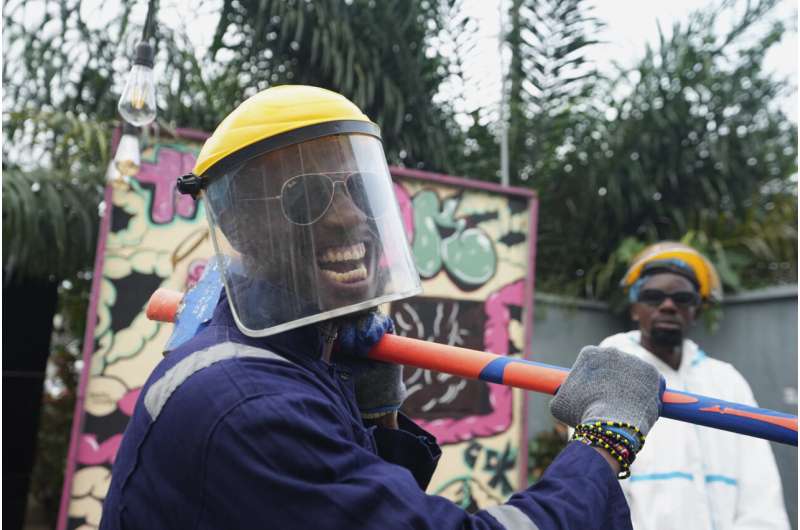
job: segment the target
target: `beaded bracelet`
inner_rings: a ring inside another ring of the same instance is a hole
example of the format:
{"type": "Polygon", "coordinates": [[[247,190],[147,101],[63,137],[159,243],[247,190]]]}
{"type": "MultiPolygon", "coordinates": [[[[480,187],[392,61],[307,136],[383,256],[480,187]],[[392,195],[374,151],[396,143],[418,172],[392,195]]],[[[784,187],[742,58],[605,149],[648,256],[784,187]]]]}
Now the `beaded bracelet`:
{"type": "Polygon", "coordinates": [[[571,439],[594,447],[598,447],[603,449],[619,462],[621,470],[617,475],[619,479],[624,479],[630,477],[630,464],[633,462],[624,457],[633,454],[624,450],[621,447],[602,439],[602,437],[591,434],[580,435],[576,432],[571,439]]]}
{"type": "Polygon", "coordinates": [[[584,433],[583,436],[595,441],[600,444],[604,449],[607,444],[609,449],[613,449],[628,465],[632,464],[636,457],[636,453],[623,443],[619,443],[619,442],[610,438],[594,433],[584,433]]]}
{"type": "Polygon", "coordinates": [[[632,464],[636,457],[636,453],[627,445],[616,440],[597,433],[583,433],[580,435],[589,438],[603,444],[604,449],[607,444],[629,464],[632,464]]]}
{"type": "Polygon", "coordinates": [[[630,466],[635,459],[637,453],[643,446],[645,437],[637,427],[624,422],[604,421],[595,421],[578,425],[572,438],[585,444],[605,449],[614,458],[620,463],[622,471],[618,474],[618,478],[623,479],[630,476],[630,466]]]}
{"type": "Polygon", "coordinates": [[[595,442],[605,449],[608,444],[608,449],[612,449],[625,460],[626,463],[631,464],[635,459],[636,453],[623,443],[608,437],[604,436],[601,434],[589,432],[584,432],[577,435],[586,438],[595,442]]]}
{"type": "Polygon", "coordinates": [[[642,449],[645,442],[645,437],[637,427],[631,424],[623,422],[607,421],[601,421],[597,421],[584,423],[576,426],[575,430],[603,432],[605,435],[624,442],[636,452],[642,449]]]}
{"type": "Polygon", "coordinates": [[[630,466],[636,458],[637,450],[631,444],[629,440],[613,432],[582,429],[576,429],[576,435],[596,440],[601,443],[614,447],[616,451],[630,466]]]}
{"type": "Polygon", "coordinates": [[[624,440],[628,442],[628,446],[635,450],[637,453],[643,445],[643,441],[636,437],[631,434],[630,431],[620,427],[605,426],[606,432],[610,431],[616,435],[621,436],[624,440]]]}

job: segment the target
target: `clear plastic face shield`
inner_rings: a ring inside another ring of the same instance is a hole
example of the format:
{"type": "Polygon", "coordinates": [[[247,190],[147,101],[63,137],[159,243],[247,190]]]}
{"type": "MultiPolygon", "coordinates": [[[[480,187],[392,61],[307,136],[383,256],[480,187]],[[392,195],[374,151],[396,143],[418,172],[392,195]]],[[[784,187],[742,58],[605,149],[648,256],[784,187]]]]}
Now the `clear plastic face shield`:
{"type": "Polygon", "coordinates": [[[421,292],[420,281],[411,255],[380,140],[366,134],[341,134],[314,139],[260,154],[211,179],[203,194],[214,245],[223,273],[226,291],[236,323],[242,332],[252,337],[261,337],[375,307],[383,303],[412,296],[421,292]]]}

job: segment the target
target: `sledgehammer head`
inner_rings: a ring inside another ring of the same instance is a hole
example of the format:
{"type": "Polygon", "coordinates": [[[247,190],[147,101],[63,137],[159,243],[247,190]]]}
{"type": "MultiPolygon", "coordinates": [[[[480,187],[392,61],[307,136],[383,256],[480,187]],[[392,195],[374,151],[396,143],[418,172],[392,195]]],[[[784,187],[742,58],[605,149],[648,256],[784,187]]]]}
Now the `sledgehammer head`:
{"type": "Polygon", "coordinates": [[[154,321],[175,324],[172,334],[165,347],[165,355],[196,335],[212,318],[223,289],[222,271],[213,257],[206,264],[203,274],[196,284],[185,293],[171,289],[161,288],[157,289],[150,298],[145,310],[147,318],[154,321]]]}
{"type": "Polygon", "coordinates": [[[181,302],[184,296],[183,292],[173,290],[164,288],[158,288],[151,296],[146,307],[146,315],[149,320],[164,322],[174,322],[181,302]]]}

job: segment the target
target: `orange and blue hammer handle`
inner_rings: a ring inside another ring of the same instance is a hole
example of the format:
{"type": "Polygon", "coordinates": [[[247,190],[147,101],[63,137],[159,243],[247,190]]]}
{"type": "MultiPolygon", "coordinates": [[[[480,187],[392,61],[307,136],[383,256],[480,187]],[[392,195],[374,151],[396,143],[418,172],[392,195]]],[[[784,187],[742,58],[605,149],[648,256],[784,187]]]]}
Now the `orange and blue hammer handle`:
{"type": "MultiPolygon", "coordinates": [[[[370,357],[379,360],[412,366],[524,389],[554,395],[568,374],[567,369],[536,362],[501,356],[495,354],[423,341],[394,335],[385,335],[370,353],[370,357]]],[[[667,389],[662,396],[662,407],[661,416],[673,419],[757,437],[782,443],[797,446],[797,416],[723,401],[698,395],[667,389]]],[[[166,322],[175,322],[183,294],[163,288],[154,293],[147,307],[148,319],[166,322]]],[[[188,317],[196,316],[189,312],[188,317]]]]}
{"type": "MultiPolygon", "coordinates": [[[[567,369],[536,362],[394,335],[385,335],[368,355],[372,359],[417,367],[519,388],[554,395],[569,372],[567,369]]],[[[797,447],[797,416],[720,400],[690,393],[666,389],[661,398],[662,404],[661,417],[687,422],[765,439],[797,447]]]]}

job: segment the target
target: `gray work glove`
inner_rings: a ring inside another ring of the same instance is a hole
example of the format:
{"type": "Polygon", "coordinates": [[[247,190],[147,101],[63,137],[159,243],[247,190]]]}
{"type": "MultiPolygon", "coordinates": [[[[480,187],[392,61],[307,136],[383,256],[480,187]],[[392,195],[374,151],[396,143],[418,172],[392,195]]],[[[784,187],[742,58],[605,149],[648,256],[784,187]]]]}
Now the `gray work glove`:
{"type": "Polygon", "coordinates": [[[339,321],[337,361],[352,368],[355,379],[355,390],[358,407],[365,419],[375,418],[398,411],[407,395],[406,388],[403,381],[403,369],[402,365],[371,360],[366,358],[367,352],[387,333],[394,333],[394,324],[390,317],[377,311],[370,312],[339,321]]]}
{"type": "Polygon", "coordinates": [[[659,416],[661,399],[665,386],[665,382],[655,367],[633,356],[612,348],[588,346],[582,349],[569,375],[560,387],[550,404],[551,413],[555,418],[572,427],[582,423],[597,421],[610,421],[626,423],[638,427],[643,436],[647,434],[659,416]]]}

